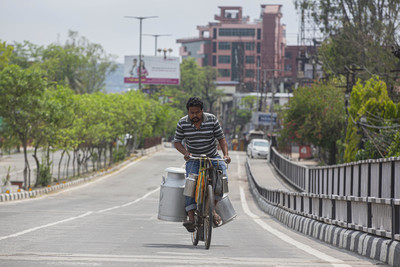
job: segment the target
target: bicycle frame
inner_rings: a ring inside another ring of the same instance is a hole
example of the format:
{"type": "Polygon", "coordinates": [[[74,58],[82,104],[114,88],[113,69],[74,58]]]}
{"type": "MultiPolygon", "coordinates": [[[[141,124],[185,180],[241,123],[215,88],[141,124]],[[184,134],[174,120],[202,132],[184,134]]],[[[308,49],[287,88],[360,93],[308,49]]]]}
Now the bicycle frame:
{"type": "Polygon", "coordinates": [[[200,160],[200,163],[198,179],[196,184],[195,199],[197,204],[197,208],[195,212],[195,218],[196,230],[192,234],[192,239],[193,245],[197,245],[199,240],[205,241],[205,248],[209,249],[211,242],[211,237],[213,220],[214,204],[214,190],[215,182],[209,176],[208,170],[212,165],[211,160],[222,161],[226,161],[223,159],[216,159],[210,158],[204,155],[199,156],[201,157],[192,157],[189,159],[200,160]]]}

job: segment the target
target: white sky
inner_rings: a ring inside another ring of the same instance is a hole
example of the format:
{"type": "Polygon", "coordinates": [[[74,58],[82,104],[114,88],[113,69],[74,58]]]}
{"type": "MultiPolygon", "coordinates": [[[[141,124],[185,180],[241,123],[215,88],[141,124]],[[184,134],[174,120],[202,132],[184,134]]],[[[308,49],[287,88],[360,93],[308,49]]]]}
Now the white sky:
{"type": "MultiPolygon", "coordinates": [[[[123,16],[159,16],[155,18],[143,20],[142,34],[170,34],[171,36],[157,37],[157,48],[173,48],[172,56],[179,56],[179,44],[176,43],[176,39],[198,36],[197,25],[206,25],[214,20],[214,15],[220,14],[218,6],[241,6],[243,10],[243,16],[250,16],[251,22],[260,16],[261,4],[281,4],[283,16],[282,23],[286,24],[287,44],[292,45],[297,45],[298,23],[299,19],[292,0],[259,1],[255,0],[135,0],[0,0],[0,40],[11,44],[15,41],[20,42],[27,40],[35,44],[47,46],[58,41],[63,44],[67,38],[69,30],[77,31],[79,35],[87,38],[90,42],[100,44],[108,54],[116,55],[118,62],[123,63],[124,56],[139,54],[139,20],[126,18],[123,16]]],[[[155,47],[155,37],[142,35],[142,55],[154,55],[155,47]]]]}

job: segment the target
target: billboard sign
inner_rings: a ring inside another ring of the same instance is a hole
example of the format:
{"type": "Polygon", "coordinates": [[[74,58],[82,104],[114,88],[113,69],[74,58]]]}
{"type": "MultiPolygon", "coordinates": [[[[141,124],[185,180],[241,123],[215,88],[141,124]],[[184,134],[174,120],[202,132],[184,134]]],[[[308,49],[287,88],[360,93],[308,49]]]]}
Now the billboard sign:
{"type": "Polygon", "coordinates": [[[253,124],[258,125],[266,125],[264,126],[271,125],[276,125],[277,121],[277,114],[275,113],[270,114],[272,113],[257,112],[253,112],[252,121],[253,124]]]}
{"type": "MultiPolygon", "coordinates": [[[[140,79],[142,84],[174,85],[178,85],[180,81],[180,66],[179,57],[146,56],[142,56],[142,63],[140,79]]],[[[125,56],[124,75],[124,83],[130,83],[139,84],[139,56],[125,56]]]]}

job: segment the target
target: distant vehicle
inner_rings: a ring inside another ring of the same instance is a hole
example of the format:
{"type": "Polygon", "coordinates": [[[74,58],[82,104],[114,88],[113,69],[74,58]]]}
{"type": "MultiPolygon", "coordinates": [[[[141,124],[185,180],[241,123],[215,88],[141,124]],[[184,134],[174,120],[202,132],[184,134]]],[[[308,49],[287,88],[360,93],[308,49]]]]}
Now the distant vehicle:
{"type": "Polygon", "coordinates": [[[270,145],[269,141],[264,139],[252,139],[247,148],[247,156],[251,158],[267,158],[268,156],[270,145]]]}
{"type": "Polygon", "coordinates": [[[248,135],[247,137],[247,141],[249,141],[249,142],[253,139],[263,139],[264,137],[264,132],[260,130],[251,130],[248,135]]]}

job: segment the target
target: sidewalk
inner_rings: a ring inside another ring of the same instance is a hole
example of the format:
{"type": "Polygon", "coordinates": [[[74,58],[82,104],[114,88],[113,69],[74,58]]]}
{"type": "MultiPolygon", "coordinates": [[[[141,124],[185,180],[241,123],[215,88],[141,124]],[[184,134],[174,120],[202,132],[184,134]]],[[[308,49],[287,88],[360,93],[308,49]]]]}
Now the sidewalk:
{"type": "Polygon", "coordinates": [[[248,159],[249,166],[255,180],[256,180],[257,184],[264,188],[273,190],[276,189],[295,192],[299,191],[284,181],[274,169],[272,165],[266,160],[262,159],[248,159]]]}

